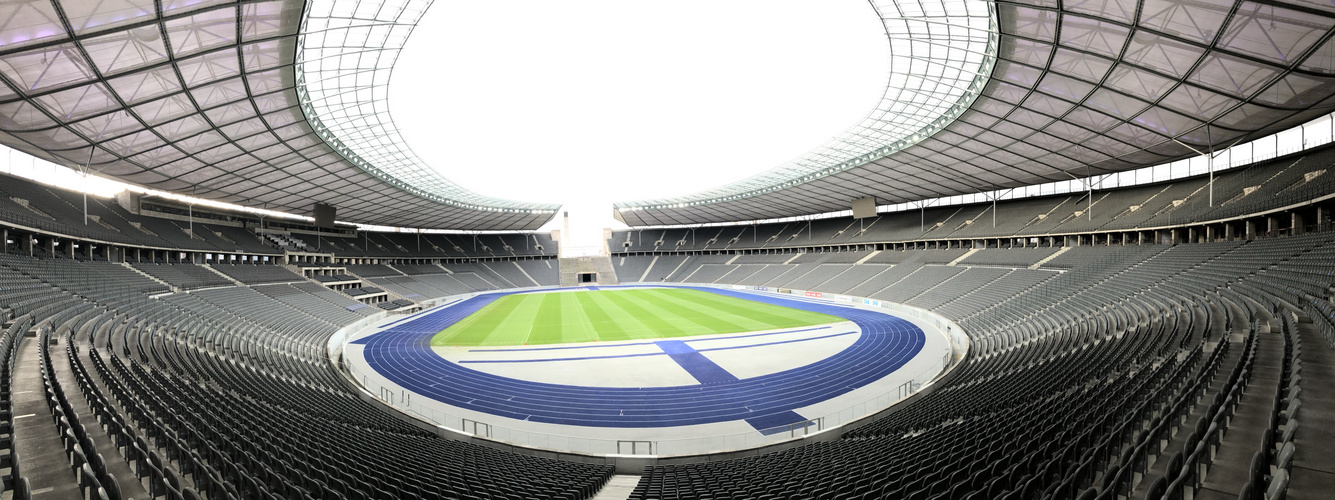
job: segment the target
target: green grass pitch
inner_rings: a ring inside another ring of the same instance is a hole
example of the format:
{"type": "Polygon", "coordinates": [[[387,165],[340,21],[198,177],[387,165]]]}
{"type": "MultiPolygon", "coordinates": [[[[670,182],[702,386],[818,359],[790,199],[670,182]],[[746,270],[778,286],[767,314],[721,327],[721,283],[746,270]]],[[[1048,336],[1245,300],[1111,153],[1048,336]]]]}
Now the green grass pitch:
{"type": "Polygon", "coordinates": [[[552,344],[666,338],[779,329],[834,323],[844,320],[834,316],[756,302],[691,289],[631,289],[563,292],[507,295],[482,308],[433,337],[432,346],[495,346],[552,344]]]}

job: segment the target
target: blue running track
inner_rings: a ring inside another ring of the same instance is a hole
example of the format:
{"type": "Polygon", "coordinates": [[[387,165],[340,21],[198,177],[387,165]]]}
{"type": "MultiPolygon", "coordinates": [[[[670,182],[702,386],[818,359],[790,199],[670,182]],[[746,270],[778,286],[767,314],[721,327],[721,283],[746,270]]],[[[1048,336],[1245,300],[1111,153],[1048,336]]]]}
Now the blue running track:
{"type": "Polygon", "coordinates": [[[432,336],[509,292],[479,295],[448,307],[397,322],[392,327],[352,342],[365,345],[364,356],[371,368],[405,389],[452,406],[514,419],[566,425],[625,428],[682,426],[744,420],[761,430],[806,420],[792,410],[837,397],[889,375],[917,355],[925,344],[924,332],[911,322],[888,314],[842,306],[713,288],[679,287],[842,317],[858,325],[863,333],[849,348],[827,358],[801,367],[752,378],[738,379],[691,348],[669,345],[689,368],[705,384],[673,387],[626,388],[573,386],[524,381],[485,373],[445,360],[430,347],[432,336]]]}

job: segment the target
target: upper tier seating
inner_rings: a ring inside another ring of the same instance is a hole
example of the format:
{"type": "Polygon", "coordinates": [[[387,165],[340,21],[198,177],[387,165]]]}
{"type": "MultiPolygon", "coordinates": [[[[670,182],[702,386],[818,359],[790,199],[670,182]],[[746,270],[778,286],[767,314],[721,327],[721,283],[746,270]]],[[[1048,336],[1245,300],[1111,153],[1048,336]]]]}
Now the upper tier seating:
{"type": "Polygon", "coordinates": [[[615,230],[606,242],[613,253],[795,248],[819,246],[855,245],[863,243],[1034,236],[1157,227],[1221,220],[1310,201],[1335,190],[1335,146],[1325,146],[1216,173],[1212,206],[1208,175],[1110,190],[1094,190],[1093,203],[1085,192],[1001,201],[995,207],[990,203],[936,207],[903,212],[881,213],[875,217],[859,220],[845,217],[722,228],[615,230]]]}

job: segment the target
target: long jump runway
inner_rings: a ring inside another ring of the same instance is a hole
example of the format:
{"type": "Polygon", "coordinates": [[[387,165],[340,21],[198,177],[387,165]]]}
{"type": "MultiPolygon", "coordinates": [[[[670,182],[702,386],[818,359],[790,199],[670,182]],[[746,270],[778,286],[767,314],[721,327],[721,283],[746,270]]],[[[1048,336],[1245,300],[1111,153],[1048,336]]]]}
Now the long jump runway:
{"type": "Polygon", "coordinates": [[[648,428],[744,421],[758,430],[772,429],[807,420],[794,410],[835,398],[886,377],[914,358],[925,345],[925,332],[912,322],[886,313],[803,299],[703,287],[675,287],[691,289],[836,316],[854,323],[861,332],[835,329],[813,333],[811,338],[771,341],[762,333],[747,344],[707,348],[708,339],[684,338],[636,343],[658,347],[646,353],[602,355],[602,344],[508,349],[474,349],[479,352],[563,351],[557,359],[467,360],[456,363],[444,358],[430,346],[433,336],[502,296],[517,292],[484,294],[445,307],[392,323],[385,329],[352,342],[363,345],[362,355],[371,369],[405,389],[447,405],[518,420],[585,427],[648,428]],[[698,383],[666,387],[596,387],[538,382],[500,376],[468,367],[488,363],[520,363],[665,355],[686,371],[698,383]],[[851,345],[835,354],[803,366],[749,378],[739,378],[703,355],[712,350],[736,349],[846,335],[858,335],[851,345]]]}

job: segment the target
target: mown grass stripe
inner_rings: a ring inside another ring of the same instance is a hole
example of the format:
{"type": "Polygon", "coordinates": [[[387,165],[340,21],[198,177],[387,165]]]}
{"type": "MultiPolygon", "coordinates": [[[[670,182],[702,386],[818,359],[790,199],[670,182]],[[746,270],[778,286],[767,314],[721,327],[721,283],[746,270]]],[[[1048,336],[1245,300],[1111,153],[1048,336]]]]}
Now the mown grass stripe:
{"type": "Polygon", "coordinates": [[[559,343],[565,343],[590,342],[598,340],[598,334],[592,325],[592,321],[577,300],[578,292],[573,293],[555,293],[560,296],[560,302],[565,319],[563,323],[559,343]]]}
{"type": "Polygon", "coordinates": [[[577,298],[582,310],[589,318],[593,327],[601,341],[608,341],[629,340],[633,338],[594,300],[592,295],[582,294],[577,294],[577,298]]]}
{"type": "Polygon", "coordinates": [[[492,329],[484,340],[482,345],[513,345],[525,343],[536,325],[542,301],[541,296],[521,296],[517,303],[492,329]]]}
{"type": "Polygon", "coordinates": [[[687,334],[679,325],[665,319],[657,313],[629,300],[625,294],[611,294],[606,297],[626,312],[637,318],[648,327],[665,336],[676,336],[687,334]]]}
{"type": "Polygon", "coordinates": [[[665,288],[661,289],[613,289],[592,291],[515,294],[501,297],[436,335],[431,344],[440,346],[519,345],[525,344],[536,345],[584,342],[668,338],[723,333],[735,333],[836,323],[839,318],[700,290],[665,288]]]}
{"type": "Polygon", "coordinates": [[[563,324],[562,305],[558,294],[540,294],[534,296],[540,301],[539,313],[528,335],[527,344],[538,344],[549,343],[549,339],[561,339],[563,324]]]}
{"type": "MultiPolygon", "coordinates": [[[[687,315],[702,318],[719,323],[718,329],[733,332],[747,331],[761,329],[771,325],[735,311],[746,306],[748,301],[692,290],[663,289],[660,294],[654,294],[651,298],[667,307],[670,305],[678,310],[687,311],[687,315]],[[685,300],[689,297],[697,298],[697,301],[685,300]],[[673,292],[688,292],[685,294],[678,294],[673,292]]],[[[767,307],[773,307],[766,304],[756,304],[767,307]]]]}
{"type": "MultiPolygon", "coordinates": [[[[777,328],[783,328],[811,324],[834,322],[840,320],[835,317],[813,312],[784,308],[780,309],[772,307],[755,307],[770,305],[747,301],[737,301],[734,306],[748,309],[749,311],[746,316],[758,322],[762,322],[777,328]],[[782,311],[781,315],[773,311],[782,311]]],[[[669,293],[669,296],[695,303],[702,306],[717,310],[718,302],[711,300],[705,296],[693,294],[669,293]]],[[[669,290],[669,292],[688,292],[692,290],[669,290]]]]}
{"type": "MultiPolygon", "coordinates": [[[[627,300],[633,300],[657,310],[663,311],[698,326],[694,331],[713,333],[719,332],[734,333],[748,330],[748,326],[742,323],[752,323],[743,318],[741,322],[735,323],[721,316],[725,314],[710,314],[710,312],[691,308],[682,303],[676,303],[667,299],[667,294],[652,294],[648,295],[635,293],[627,294],[627,300]]],[[[717,311],[711,307],[709,311],[717,311]]]]}
{"type": "Polygon", "coordinates": [[[632,339],[660,338],[664,335],[659,332],[655,331],[653,327],[647,325],[638,317],[622,308],[610,299],[611,295],[603,294],[588,294],[587,296],[607,314],[610,320],[614,322],[632,339]]]}
{"type": "Polygon", "coordinates": [[[445,331],[454,331],[451,335],[445,337],[439,345],[482,345],[491,333],[521,301],[494,301],[445,331]]]}

